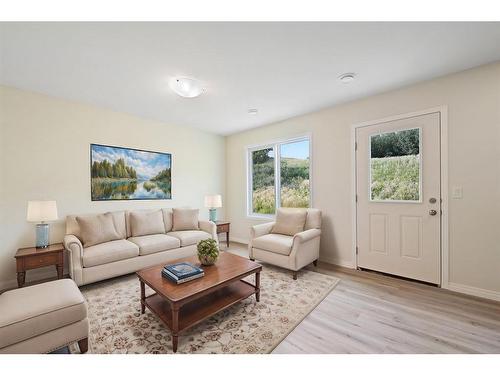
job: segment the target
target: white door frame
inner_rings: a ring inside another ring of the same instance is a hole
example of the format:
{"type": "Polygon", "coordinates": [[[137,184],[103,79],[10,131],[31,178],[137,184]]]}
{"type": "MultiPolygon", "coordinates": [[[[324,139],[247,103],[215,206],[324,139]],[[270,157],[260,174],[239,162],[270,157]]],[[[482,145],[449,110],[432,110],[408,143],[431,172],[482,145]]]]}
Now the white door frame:
{"type": "Polygon", "coordinates": [[[441,253],[441,282],[440,287],[444,288],[448,288],[449,276],[449,255],[448,198],[448,108],[445,104],[441,106],[435,107],[413,112],[401,114],[351,125],[351,170],[352,186],[353,186],[351,199],[352,203],[352,231],[353,241],[352,252],[354,269],[358,267],[357,250],[357,211],[356,196],[357,186],[356,169],[357,165],[356,150],[356,129],[369,126],[377,125],[382,123],[414,117],[434,113],[440,113],[440,149],[441,197],[442,201],[441,206],[442,211],[441,218],[441,239],[440,243],[441,253]]]}

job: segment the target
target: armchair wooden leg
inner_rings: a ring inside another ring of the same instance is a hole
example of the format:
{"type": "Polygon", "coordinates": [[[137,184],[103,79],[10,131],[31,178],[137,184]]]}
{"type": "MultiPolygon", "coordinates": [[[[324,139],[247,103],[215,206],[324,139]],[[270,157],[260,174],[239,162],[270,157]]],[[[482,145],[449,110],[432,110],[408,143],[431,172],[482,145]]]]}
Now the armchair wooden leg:
{"type": "Polygon", "coordinates": [[[314,266],[317,267],[318,260],[314,260],[313,263],[314,266]]]}
{"type": "Polygon", "coordinates": [[[84,339],[78,341],[78,346],[82,354],[87,352],[88,350],[88,338],[84,338],[84,339]]]}
{"type": "Polygon", "coordinates": [[[297,277],[298,271],[293,271],[293,280],[297,280],[297,277]]]}

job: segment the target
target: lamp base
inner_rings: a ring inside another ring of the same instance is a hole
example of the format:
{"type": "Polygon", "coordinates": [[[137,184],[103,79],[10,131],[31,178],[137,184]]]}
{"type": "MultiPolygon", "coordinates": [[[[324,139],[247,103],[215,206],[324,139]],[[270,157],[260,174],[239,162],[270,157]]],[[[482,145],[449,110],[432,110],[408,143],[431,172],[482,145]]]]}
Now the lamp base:
{"type": "Polygon", "coordinates": [[[210,208],[209,211],[209,220],[213,222],[216,222],[217,218],[217,209],[215,208],[210,208]]]}
{"type": "Polygon", "coordinates": [[[49,245],[49,224],[41,223],[43,224],[37,224],[36,227],[36,248],[47,248],[49,245]]]}

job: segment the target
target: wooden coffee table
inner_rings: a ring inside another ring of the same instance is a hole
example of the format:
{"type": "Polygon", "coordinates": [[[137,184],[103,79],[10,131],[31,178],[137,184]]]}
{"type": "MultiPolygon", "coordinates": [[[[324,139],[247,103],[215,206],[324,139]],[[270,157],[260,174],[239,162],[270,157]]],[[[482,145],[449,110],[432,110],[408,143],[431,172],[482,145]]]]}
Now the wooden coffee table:
{"type": "MultiPolygon", "coordinates": [[[[141,313],[144,314],[146,306],[163,321],[171,329],[172,335],[173,352],[177,352],[179,332],[188,328],[254,294],[258,303],[260,299],[260,273],[262,269],[261,265],[248,259],[225,252],[220,254],[217,264],[210,266],[202,266],[206,274],[201,278],[178,285],[162,277],[161,271],[165,264],[162,264],[141,270],[136,273],[140,281],[141,293],[141,313]],[[255,273],[255,285],[241,279],[255,273]],[[147,297],[145,296],[145,284],[157,292],[147,297]]],[[[200,266],[198,258],[194,256],[176,260],[168,263],[187,262],[200,266]]]]}

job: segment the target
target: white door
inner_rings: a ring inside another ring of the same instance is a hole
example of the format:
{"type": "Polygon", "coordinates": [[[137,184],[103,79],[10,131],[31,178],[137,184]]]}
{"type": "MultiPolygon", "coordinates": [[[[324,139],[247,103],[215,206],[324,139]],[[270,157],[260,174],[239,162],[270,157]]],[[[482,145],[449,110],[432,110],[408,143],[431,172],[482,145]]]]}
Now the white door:
{"type": "Polygon", "coordinates": [[[357,239],[358,267],[387,273],[436,284],[440,284],[440,234],[441,229],[440,149],[440,113],[433,113],[424,115],[367,126],[356,129],[356,143],[357,239]]]}

